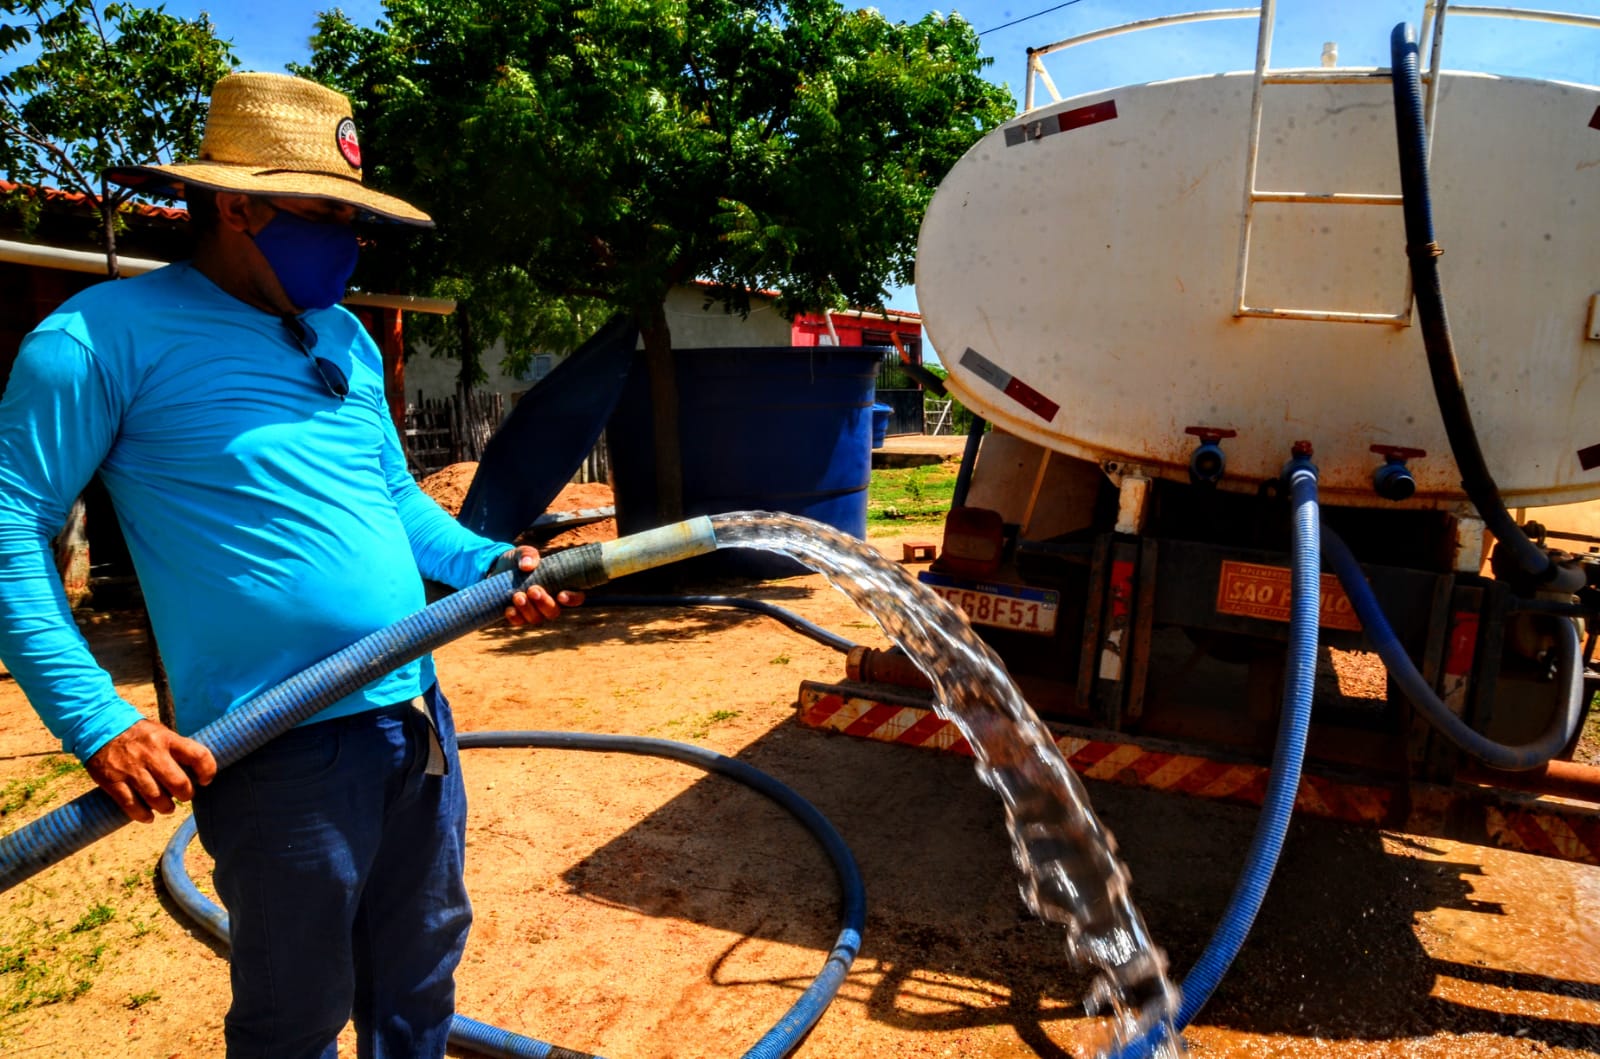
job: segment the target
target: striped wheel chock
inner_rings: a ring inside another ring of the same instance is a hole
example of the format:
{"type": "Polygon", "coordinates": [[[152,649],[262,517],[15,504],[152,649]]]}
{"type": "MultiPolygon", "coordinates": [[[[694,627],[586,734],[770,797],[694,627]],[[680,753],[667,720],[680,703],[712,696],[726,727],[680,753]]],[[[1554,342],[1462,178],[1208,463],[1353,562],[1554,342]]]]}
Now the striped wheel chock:
{"type": "MultiPolygon", "coordinates": [[[[1584,863],[1600,864],[1600,808],[1485,786],[1379,785],[1346,781],[1305,772],[1296,799],[1296,812],[1331,820],[1483,844],[1584,863]]],[[[1123,736],[1109,742],[1103,733],[1053,723],[1049,726],[1067,763],[1084,778],[1255,806],[1263,803],[1269,770],[1265,765],[1204,757],[1172,744],[1123,736]]],[[[971,749],[955,725],[937,716],[928,700],[875,686],[804,681],[799,691],[798,718],[804,725],[868,739],[971,756],[971,749]]]]}

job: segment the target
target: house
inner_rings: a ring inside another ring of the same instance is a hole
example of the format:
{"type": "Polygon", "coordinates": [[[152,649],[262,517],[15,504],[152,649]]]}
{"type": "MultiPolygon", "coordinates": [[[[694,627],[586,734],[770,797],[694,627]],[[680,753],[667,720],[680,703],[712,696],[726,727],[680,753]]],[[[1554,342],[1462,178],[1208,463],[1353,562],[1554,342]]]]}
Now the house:
{"type": "Polygon", "coordinates": [[[922,361],[922,324],[920,313],[890,309],[882,311],[852,309],[827,313],[810,313],[796,316],[791,329],[791,344],[798,346],[832,345],[851,346],[880,346],[894,349],[903,361],[921,365],[922,361]]]}
{"type": "MultiPolygon", "coordinates": [[[[674,288],[667,296],[665,312],[675,348],[745,347],[784,346],[791,344],[791,325],[778,311],[776,292],[752,293],[750,311],[747,317],[725,311],[721,303],[708,300],[710,284],[694,283],[674,288]]],[[[414,400],[441,399],[454,394],[460,365],[456,360],[429,356],[425,348],[415,351],[406,362],[407,391],[414,400]]],[[[508,374],[500,367],[505,355],[504,346],[496,345],[485,354],[482,365],[486,378],[481,387],[504,396],[507,408],[548,373],[561,358],[551,354],[537,354],[529,371],[519,377],[508,374]]]]}
{"type": "Polygon", "coordinates": [[[885,349],[884,362],[879,371],[876,400],[891,408],[887,433],[891,435],[924,433],[924,394],[915,372],[923,363],[922,321],[919,313],[890,309],[885,311],[856,310],[800,315],[793,321],[791,343],[796,346],[879,346],[885,349]]]}

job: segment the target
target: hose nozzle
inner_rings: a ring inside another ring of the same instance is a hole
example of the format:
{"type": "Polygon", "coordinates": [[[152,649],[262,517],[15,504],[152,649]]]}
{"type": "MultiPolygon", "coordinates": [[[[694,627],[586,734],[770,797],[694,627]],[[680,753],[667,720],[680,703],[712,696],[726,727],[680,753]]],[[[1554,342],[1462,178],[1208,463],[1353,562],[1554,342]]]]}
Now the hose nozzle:
{"type": "Polygon", "coordinates": [[[621,577],[714,551],[718,545],[711,519],[705,515],[608,541],[585,545],[558,552],[545,558],[518,586],[522,590],[537,584],[552,590],[592,588],[621,577]]]}

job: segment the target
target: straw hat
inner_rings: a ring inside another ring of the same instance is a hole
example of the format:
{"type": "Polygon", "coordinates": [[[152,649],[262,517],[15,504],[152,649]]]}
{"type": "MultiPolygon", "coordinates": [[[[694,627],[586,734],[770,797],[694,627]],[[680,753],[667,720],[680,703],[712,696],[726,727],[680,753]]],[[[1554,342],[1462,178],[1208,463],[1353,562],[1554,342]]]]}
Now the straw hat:
{"type": "Polygon", "coordinates": [[[121,166],[106,170],[106,178],[144,193],[180,197],[185,186],[261,195],[325,198],[349,204],[382,220],[431,228],[430,217],[400,199],[363,187],[359,142],[349,100],[340,93],[305,79],[274,73],[234,73],[220,79],[213,88],[199,160],[186,164],[121,166]]]}

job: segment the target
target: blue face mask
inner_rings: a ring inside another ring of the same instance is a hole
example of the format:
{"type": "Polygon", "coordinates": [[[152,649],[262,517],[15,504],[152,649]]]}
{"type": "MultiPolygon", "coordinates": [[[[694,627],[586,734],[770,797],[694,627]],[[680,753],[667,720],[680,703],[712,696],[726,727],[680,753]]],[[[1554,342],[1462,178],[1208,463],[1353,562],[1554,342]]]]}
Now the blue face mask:
{"type": "Polygon", "coordinates": [[[348,224],[315,222],[281,209],[253,238],[257,247],[271,266],[290,301],[300,310],[328,308],[343,299],[359,253],[359,243],[353,230],[348,224]]]}

